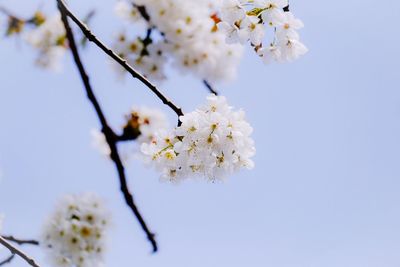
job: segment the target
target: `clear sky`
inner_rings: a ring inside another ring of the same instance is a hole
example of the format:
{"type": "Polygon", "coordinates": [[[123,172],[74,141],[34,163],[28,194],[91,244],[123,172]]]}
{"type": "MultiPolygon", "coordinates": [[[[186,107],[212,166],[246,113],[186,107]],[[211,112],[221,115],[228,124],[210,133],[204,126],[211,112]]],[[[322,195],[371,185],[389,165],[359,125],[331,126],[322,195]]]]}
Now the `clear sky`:
{"type": "MultiPolygon", "coordinates": [[[[110,235],[110,243],[107,266],[183,267],[400,267],[400,96],[399,85],[400,55],[399,48],[400,2],[396,0],[378,1],[367,0],[309,1],[292,0],[292,10],[307,25],[300,33],[311,52],[295,63],[265,66],[251,52],[244,58],[237,81],[219,88],[232,104],[245,109],[249,120],[255,129],[254,137],[257,145],[256,168],[233,176],[224,184],[189,182],[176,186],[159,182],[157,174],[136,162],[128,167],[129,182],[138,204],[152,230],[156,232],[161,251],[155,255],[150,254],[151,249],[135,219],[123,203],[113,165],[91,148],[90,130],[99,126],[92,108],[85,97],[79,77],[69,56],[65,61],[64,72],[56,75],[33,67],[34,52],[20,42],[13,40],[0,40],[0,166],[4,173],[0,186],[0,211],[6,214],[5,232],[28,238],[37,237],[44,218],[52,210],[55,201],[61,194],[95,191],[106,198],[113,214],[114,226],[110,235]]],[[[84,54],[84,60],[101,103],[114,126],[121,126],[124,112],[132,105],[144,104],[162,107],[169,115],[173,124],[175,116],[137,81],[128,79],[123,83],[117,81],[105,56],[91,45],[84,54]]],[[[172,71],[170,81],[163,85],[163,90],[187,111],[204,102],[207,93],[199,81],[189,76],[181,77],[172,71]]],[[[107,42],[121,25],[110,12],[114,1],[70,0],[71,7],[82,17],[93,6],[98,12],[92,24],[95,32],[107,42]]],[[[47,12],[54,11],[54,1],[2,0],[1,4],[21,14],[28,14],[41,4],[47,12]]],[[[37,248],[27,249],[45,266],[42,255],[37,248]]],[[[26,266],[18,259],[13,266],[26,266]]]]}

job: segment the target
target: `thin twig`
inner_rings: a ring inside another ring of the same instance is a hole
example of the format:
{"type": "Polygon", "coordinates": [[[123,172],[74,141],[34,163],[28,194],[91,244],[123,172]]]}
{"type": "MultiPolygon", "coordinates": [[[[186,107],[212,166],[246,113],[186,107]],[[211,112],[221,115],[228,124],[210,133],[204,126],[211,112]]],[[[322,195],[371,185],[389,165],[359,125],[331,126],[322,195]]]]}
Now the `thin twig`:
{"type": "Polygon", "coordinates": [[[9,257],[4,260],[0,262],[0,266],[10,263],[14,258],[15,256],[15,254],[11,254],[9,257]]]}
{"type": "Polygon", "coordinates": [[[119,64],[135,78],[142,82],[145,85],[166,105],[172,109],[178,116],[178,125],[182,124],[180,123],[179,117],[184,115],[182,109],[176,105],[163,94],[158,88],[142,75],[132,67],[123,59],[114,52],[95,36],[88,27],[71,12],[63,0],[57,0],[60,11],[73,20],[76,25],[80,28],[83,33],[88,39],[90,41],[97,45],[105,53],[119,64]]]}
{"type": "Polygon", "coordinates": [[[142,17],[149,23],[151,22],[151,19],[147,11],[145,6],[141,5],[139,5],[133,4],[134,7],[137,8],[137,9],[142,17]]]}
{"type": "Polygon", "coordinates": [[[4,239],[17,244],[20,245],[28,244],[29,245],[34,245],[38,246],[39,245],[39,241],[35,240],[28,240],[18,239],[13,236],[2,236],[4,239]]]}
{"type": "Polygon", "coordinates": [[[111,151],[110,157],[115,164],[119,176],[120,186],[125,199],[126,203],[137,218],[148,239],[151,243],[153,248],[153,252],[157,252],[157,244],[155,240],[154,235],[147,226],[134,201],[133,197],[129,190],[124,167],[118,151],[116,134],[113,131],[109,125],[90,84],[89,78],[81,61],[73,33],[68,21],[68,14],[62,1],[58,1],[58,7],[61,13],[71,51],[75,62],[83,82],[88,98],[94,107],[98,117],[102,126],[102,131],[104,134],[111,151]]]}
{"type": "Polygon", "coordinates": [[[218,93],[213,87],[207,80],[203,80],[203,83],[210,92],[210,93],[214,94],[218,96],[218,93]]]}
{"type": "Polygon", "coordinates": [[[17,17],[7,9],[5,7],[1,6],[0,7],[0,12],[6,15],[6,16],[13,17],[17,17]]]}
{"type": "Polygon", "coordinates": [[[31,19],[24,19],[20,17],[17,16],[17,15],[6,8],[2,6],[0,6],[0,13],[2,13],[7,16],[11,19],[12,19],[25,23],[31,23],[34,21],[31,19]]]}
{"type": "Polygon", "coordinates": [[[34,267],[40,267],[33,259],[28,256],[23,252],[17,248],[15,247],[2,237],[0,235],[0,244],[7,248],[11,253],[17,255],[27,262],[30,265],[34,267]]]}

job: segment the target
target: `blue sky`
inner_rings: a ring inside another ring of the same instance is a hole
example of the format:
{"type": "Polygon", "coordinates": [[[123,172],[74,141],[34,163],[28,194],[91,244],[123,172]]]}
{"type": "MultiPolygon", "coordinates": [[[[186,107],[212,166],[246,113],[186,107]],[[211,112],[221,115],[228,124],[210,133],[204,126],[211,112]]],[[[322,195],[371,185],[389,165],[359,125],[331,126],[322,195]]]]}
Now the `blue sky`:
{"type": "MultiPolygon", "coordinates": [[[[152,230],[156,232],[161,251],[155,255],[150,255],[150,247],[135,220],[122,202],[113,165],[91,148],[89,131],[98,126],[97,118],[85,97],[81,83],[70,57],[65,60],[64,72],[56,75],[33,67],[33,51],[16,40],[0,40],[1,87],[0,92],[0,165],[4,173],[0,186],[0,211],[6,214],[5,231],[23,237],[37,237],[44,218],[52,209],[55,201],[61,194],[95,191],[105,197],[113,213],[114,226],[110,235],[110,245],[107,260],[108,266],[191,267],[398,267],[400,263],[400,141],[399,43],[400,3],[394,0],[379,2],[368,0],[339,1],[291,1],[293,10],[306,24],[300,35],[311,51],[296,63],[264,66],[251,52],[244,58],[236,82],[219,88],[234,106],[244,108],[255,130],[254,137],[257,146],[256,169],[233,175],[225,185],[190,182],[175,186],[159,182],[157,174],[136,162],[128,167],[129,182],[138,204],[152,230]]],[[[137,81],[128,79],[123,83],[117,81],[108,64],[107,58],[91,45],[84,54],[84,60],[101,103],[114,127],[121,125],[124,113],[133,105],[143,104],[162,107],[175,121],[174,114],[160,105],[157,99],[137,81]]],[[[186,110],[190,110],[203,102],[207,94],[199,80],[172,73],[170,81],[163,85],[163,90],[186,110]]],[[[113,32],[121,26],[110,11],[114,1],[71,1],[71,6],[81,17],[94,5],[98,11],[92,28],[105,42],[110,42],[113,32]]],[[[28,14],[45,1],[2,0],[1,4],[21,14],[28,14]]],[[[29,250],[45,267],[43,256],[36,247],[29,250]]],[[[54,3],[48,1],[42,6],[49,12],[54,11],[54,3]]],[[[13,266],[25,266],[19,259],[13,266]]]]}

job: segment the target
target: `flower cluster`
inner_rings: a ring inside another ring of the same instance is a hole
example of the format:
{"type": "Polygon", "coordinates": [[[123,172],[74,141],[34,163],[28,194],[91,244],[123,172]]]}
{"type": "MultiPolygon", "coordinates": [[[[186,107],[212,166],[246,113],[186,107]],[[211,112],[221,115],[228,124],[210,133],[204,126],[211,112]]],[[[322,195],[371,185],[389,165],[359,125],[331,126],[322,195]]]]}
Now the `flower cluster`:
{"type": "Polygon", "coordinates": [[[141,149],[146,162],[153,163],[156,169],[162,173],[162,178],[171,181],[178,182],[190,177],[204,177],[211,181],[222,180],[225,176],[243,168],[251,169],[254,165],[250,158],[255,154],[254,142],[250,137],[252,130],[251,126],[246,122],[243,110],[235,111],[228,104],[225,98],[212,95],[207,98],[207,104],[198,109],[181,117],[182,125],[169,132],[159,132],[153,142],[149,144],[143,144],[141,149]]]}
{"type": "Polygon", "coordinates": [[[227,43],[239,43],[244,44],[248,42],[253,46],[258,55],[262,57],[265,63],[276,61],[292,61],[305,54],[309,50],[301,43],[297,30],[303,28],[303,23],[292,14],[288,9],[288,0],[224,0],[221,10],[220,16],[222,21],[218,24],[218,28],[227,34],[227,43]],[[273,40],[264,45],[265,32],[265,28],[270,29],[273,34],[273,40]]]}
{"type": "Polygon", "coordinates": [[[161,80],[165,77],[165,66],[169,59],[174,67],[184,73],[191,73],[200,78],[211,82],[228,81],[234,78],[242,53],[241,45],[226,44],[225,35],[215,26],[218,21],[215,8],[210,0],[137,0],[123,0],[116,6],[116,12],[121,18],[131,22],[138,22],[147,24],[147,29],[157,29],[157,36],[150,30],[145,38],[129,38],[124,34],[117,37],[116,44],[117,52],[134,65],[142,70],[150,79],[161,80]]]}
{"type": "Polygon", "coordinates": [[[56,266],[71,267],[95,267],[102,266],[103,262],[103,255],[105,247],[105,233],[109,225],[109,214],[100,198],[93,194],[84,194],[82,195],[69,195],[64,197],[58,204],[54,213],[48,219],[45,224],[43,235],[41,243],[47,252],[51,264],[56,266]]]}
{"type": "MultiPolygon", "coordinates": [[[[152,80],[161,81],[166,78],[164,70],[164,66],[167,60],[162,43],[154,43],[150,42],[150,39],[136,37],[136,38],[131,39],[124,33],[120,33],[114,42],[113,49],[120,57],[125,59],[127,63],[133,66],[141,72],[146,77],[152,80]]],[[[113,62],[114,69],[122,76],[127,72],[119,65],[117,63],[113,62]]]]}
{"type": "Polygon", "coordinates": [[[65,29],[62,23],[61,18],[59,12],[53,16],[47,19],[43,17],[42,22],[34,29],[26,34],[26,41],[40,52],[35,62],[40,66],[49,69],[57,70],[60,69],[60,61],[64,55],[68,47],[68,43],[66,37],[65,29]]]}

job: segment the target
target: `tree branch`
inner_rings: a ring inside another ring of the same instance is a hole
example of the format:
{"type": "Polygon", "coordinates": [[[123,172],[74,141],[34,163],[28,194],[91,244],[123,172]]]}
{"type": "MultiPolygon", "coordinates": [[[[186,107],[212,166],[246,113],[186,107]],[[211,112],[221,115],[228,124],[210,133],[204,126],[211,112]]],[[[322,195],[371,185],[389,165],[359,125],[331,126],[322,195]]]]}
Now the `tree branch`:
{"type": "Polygon", "coordinates": [[[152,91],[162,102],[173,110],[177,114],[178,118],[178,125],[182,124],[181,123],[179,117],[184,115],[182,109],[177,106],[162,93],[158,88],[142,75],[132,67],[123,59],[114,52],[95,36],[88,27],[71,12],[63,0],[57,0],[60,11],[72,19],[73,22],[80,28],[82,32],[88,39],[90,41],[97,45],[100,49],[119,64],[127,71],[131,74],[132,77],[140,81],[152,91]]]}
{"type": "Polygon", "coordinates": [[[15,15],[10,11],[4,7],[2,6],[0,6],[0,12],[6,15],[7,16],[17,18],[17,16],[15,15]]]}
{"type": "Polygon", "coordinates": [[[154,235],[147,226],[134,201],[133,197],[129,190],[124,167],[118,151],[116,134],[113,131],[109,125],[99,103],[96,98],[91,86],[89,79],[79,55],[74,36],[68,21],[68,12],[63,2],[58,0],[58,7],[61,13],[62,20],[64,24],[71,51],[75,62],[78,69],[88,97],[94,108],[102,126],[102,131],[104,134],[111,151],[110,157],[115,164],[118,173],[120,184],[120,189],[124,196],[126,203],[138,220],[148,239],[151,243],[153,248],[153,253],[158,250],[154,235]]]}
{"type": "MultiPolygon", "coordinates": [[[[30,265],[34,267],[40,267],[33,259],[28,256],[23,252],[9,243],[9,242],[2,237],[0,235],[0,244],[7,248],[11,253],[17,255],[27,262],[30,265]]],[[[11,261],[13,257],[9,260],[11,261]]]]}
{"type": "Polygon", "coordinates": [[[133,4],[134,7],[137,8],[137,9],[143,18],[144,19],[149,23],[152,21],[150,21],[151,19],[147,11],[145,6],[144,6],[133,4]]]}
{"type": "Polygon", "coordinates": [[[4,260],[0,262],[0,266],[10,263],[14,258],[15,256],[15,254],[11,254],[9,257],[4,260]]]}
{"type": "Polygon", "coordinates": [[[39,245],[39,241],[35,240],[26,240],[18,239],[12,236],[3,236],[1,237],[8,241],[15,243],[19,245],[23,245],[26,244],[30,245],[34,245],[38,246],[39,245]]]}
{"type": "Polygon", "coordinates": [[[290,5],[289,4],[283,8],[283,11],[286,12],[290,12],[290,5]]]}
{"type": "Polygon", "coordinates": [[[216,95],[217,97],[218,95],[218,93],[207,80],[203,80],[203,83],[210,92],[211,93],[216,95]]]}

